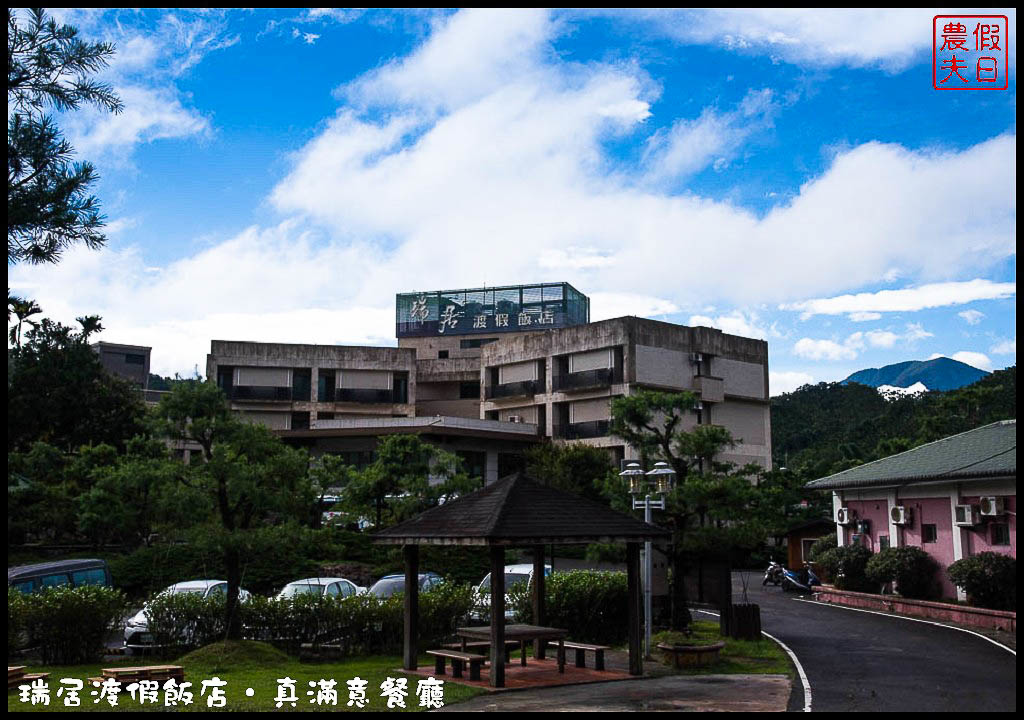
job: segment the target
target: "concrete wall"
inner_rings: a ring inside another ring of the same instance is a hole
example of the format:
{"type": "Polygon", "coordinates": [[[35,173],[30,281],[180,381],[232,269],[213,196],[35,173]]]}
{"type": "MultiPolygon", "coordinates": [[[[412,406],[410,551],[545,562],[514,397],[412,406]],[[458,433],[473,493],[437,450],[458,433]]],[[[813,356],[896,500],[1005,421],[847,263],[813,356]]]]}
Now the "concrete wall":
{"type": "Polygon", "coordinates": [[[99,342],[91,346],[98,355],[101,363],[106,370],[110,373],[128,380],[138,385],[147,390],[150,368],[151,347],[99,342]],[[127,355],[142,356],[143,363],[129,363],[126,359],[127,355]]]}

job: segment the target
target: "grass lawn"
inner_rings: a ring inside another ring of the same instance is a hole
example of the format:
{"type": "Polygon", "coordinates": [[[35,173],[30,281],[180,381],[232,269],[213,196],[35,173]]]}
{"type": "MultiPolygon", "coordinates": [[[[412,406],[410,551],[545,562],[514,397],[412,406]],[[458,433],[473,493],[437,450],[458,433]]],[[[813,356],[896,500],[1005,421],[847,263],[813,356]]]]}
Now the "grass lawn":
{"type": "MultiPolygon", "coordinates": [[[[388,678],[408,678],[406,711],[421,710],[416,692],[417,684],[421,678],[395,671],[402,666],[398,656],[379,656],[321,663],[302,663],[267,645],[247,641],[239,643],[220,643],[191,653],[171,663],[185,667],[185,681],[193,683],[194,704],[177,709],[208,711],[206,696],[199,697],[201,681],[215,676],[228,683],[223,688],[226,698],[225,711],[251,710],[256,711],[275,710],[279,677],[295,679],[295,693],[299,699],[294,710],[358,710],[349,706],[346,681],[358,677],[366,681],[367,711],[387,711],[387,699],[381,697],[380,685],[388,678]],[[338,704],[318,706],[310,703],[310,681],[337,680],[338,704]],[[246,695],[247,687],[255,690],[252,698],[246,695]]],[[[9,692],[8,711],[164,710],[162,690],[159,696],[159,704],[148,703],[141,705],[130,697],[123,686],[115,709],[105,700],[94,704],[93,688],[85,678],[99,676],[103,667],[167,664],[150,659],[126,658],[120,661],[90,665],[44,667],[30,665],[26,672],[49,672],[50,702],[49,706],[21,703],[18,692],[9,692]],[[64,707],[64,698],[55,696],[62,677],[82,680],[87,685],[80,693],[81,707],[64,707]]],[[[447,705],[481,694],[482,690],[445,682],[442,701],[447,705]]],[[[422,656],[420,665],[433,664],[427,656],[422,656]]],[[[292,710],[289,703],[280,709],[292,710]]]]}
{"type": "Polygon", "coordinates": [[[712,665],[687,668],[679,672],[686,674],[784,674],[794,678],[795,671],[788,656],[776,642],[763,636],[757,641],[751,641],[728,638],[722,638],[719,633],[719,625],[717,621],[703,620],[695,620],[692,625],[693,633],[689,638],[675,637],[676,633],[661,633],[652,637],[652,644],[656,645],[659,641],[676,642],[684,644],[704,645],[724,641],[726,645],[719,654],[719,661],[712,665]]]}

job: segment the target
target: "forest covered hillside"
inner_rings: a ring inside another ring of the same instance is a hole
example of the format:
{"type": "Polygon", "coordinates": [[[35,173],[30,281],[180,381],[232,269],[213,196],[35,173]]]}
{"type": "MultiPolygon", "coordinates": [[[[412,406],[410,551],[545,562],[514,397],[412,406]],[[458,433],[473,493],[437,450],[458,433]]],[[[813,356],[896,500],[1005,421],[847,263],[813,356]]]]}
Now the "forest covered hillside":
{"type": "Polygon", "coordinates": [[[844,469],[999,420],[1016,418],[1016,370],[1014,366],[993,373],[970,385],[946,392],[936,391],[892,400],[882,396],[872,387],[856,383],[824,383],[804,386],[793,392],[773,398],[771,410],[773,463],[776,468],[785,467],[810,481],[844,469]]]}

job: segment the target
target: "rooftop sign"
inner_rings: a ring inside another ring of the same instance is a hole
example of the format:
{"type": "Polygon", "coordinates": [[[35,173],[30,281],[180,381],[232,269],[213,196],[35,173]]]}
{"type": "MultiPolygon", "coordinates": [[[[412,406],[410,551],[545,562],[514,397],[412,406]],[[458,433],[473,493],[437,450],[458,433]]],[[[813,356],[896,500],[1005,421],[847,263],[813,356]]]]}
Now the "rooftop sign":
{"type": "Polygon", "coordinates": [[[566,282],[455,290],[405,293],[396,294],[396,338],[411,337],[486,334],[539,330],[583,324],[589,322],[589,299],[566,282]]]}

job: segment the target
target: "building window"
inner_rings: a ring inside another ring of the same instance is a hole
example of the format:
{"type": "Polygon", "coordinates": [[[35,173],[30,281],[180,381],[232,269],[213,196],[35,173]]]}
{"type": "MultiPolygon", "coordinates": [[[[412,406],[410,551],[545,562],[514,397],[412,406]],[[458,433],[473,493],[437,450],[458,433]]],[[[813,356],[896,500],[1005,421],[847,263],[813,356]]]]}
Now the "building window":
{"type": "Polygon", "coordinates": [[[438,359],[447,359],[449,356],[449,351],[447,350],[441,350],[439,351],[438,352],[438,359]]]}
{"type": "Polygon", "coordinates": [[[1005,546],[1010,545],[1010,538],[1009,525],[1006,523],[993,523],[991,526],[991,545],[1001,545],[1005,546]]]}
{"type": "Polygon", "coordinates": [[[878,545],[880,550],[888,549],[890,546],[889,539],[889,535],[880,535],[878,538],[878,545]]]}
{"type": "Polygon", "coordinates": [[[125,364],[141,365],[145,365],[145,356],[140,354],[125,354],[125,364]]]}
{"type": "Polygon", "coordinates": [[[934,524],[922,524],[922,528],[921,533],[922,543],[933,543],[937,542],[937,526],[934,524]]]}
{"type": "Polygon", "coordinates": [[[473,339],[465,339],[460,341],[460,349],[473,349],[482,347],[497,340],[497,338],[475,338],[473,339]]]}
{"type": "Polygon", "coordinates": [[[310,414],[307,410],[306,412],[293,412],[291,415],[291,430],[306,430],[310,428],[310,414]]]}
{"type": "Polygon", "coordinates": [[[470,399],[479,400],[480,396],[480,386],[478,382],[460,382],[460,399],[470,399]]]}

